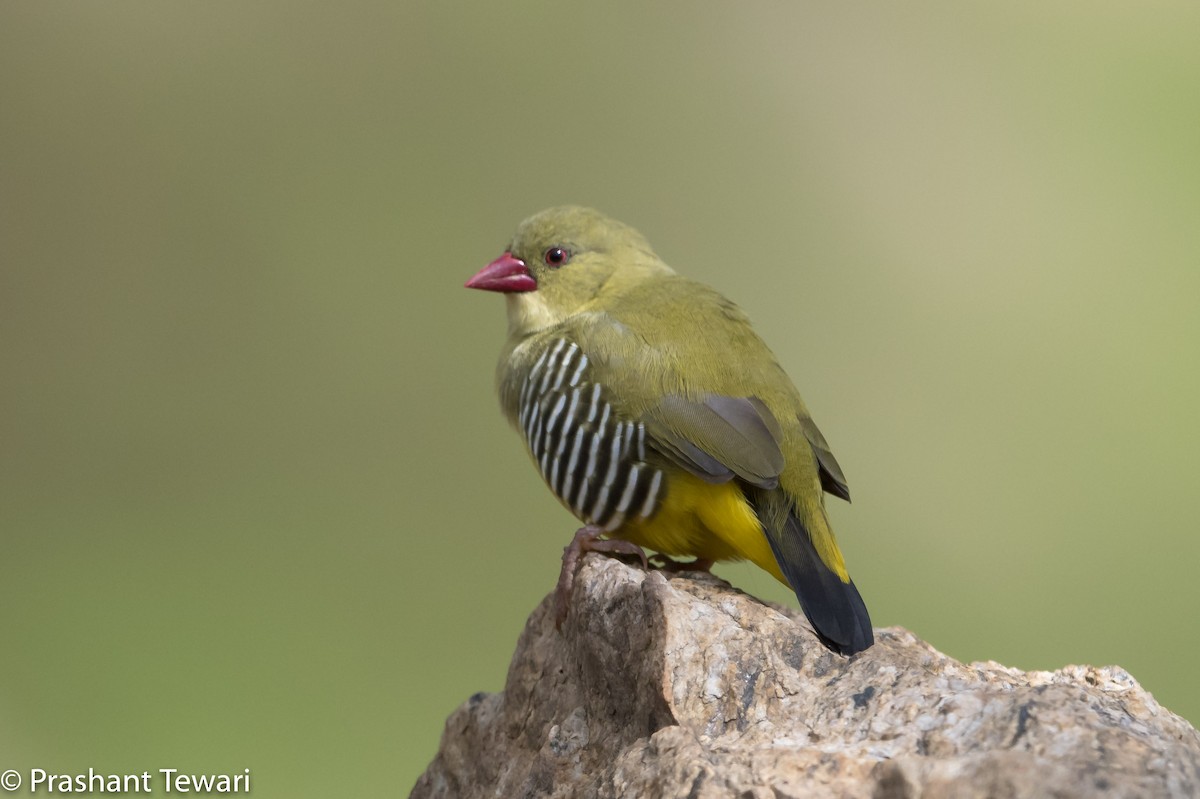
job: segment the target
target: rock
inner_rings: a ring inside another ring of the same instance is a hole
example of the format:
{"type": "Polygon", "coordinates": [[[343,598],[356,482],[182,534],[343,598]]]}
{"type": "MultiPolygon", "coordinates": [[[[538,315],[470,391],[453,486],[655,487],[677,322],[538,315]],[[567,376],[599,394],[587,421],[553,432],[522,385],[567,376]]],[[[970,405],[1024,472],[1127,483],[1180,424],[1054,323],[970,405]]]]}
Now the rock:
{"type": "Polygon", "coordinates": [[[576,583],[570,615],[561,633],[554,628],[550,596],[531,615],[517,645],[503,694],[476,694],[448,718],[438,754],[412,790],[411,797],[601,797],[687,797],[691,799],[791,797],[1191,797],[1200,794],[1200,735],[1186,721],[1164,709],[1122,668],[1071,666],[1052,672],[1024,672],[992,663],[961,664],[900,628],[877,629],[877,644],[849,660],[822,648],[799,612],[764,604],[709,575],[649,573],[607,557],[588,555],[576,583]]]}

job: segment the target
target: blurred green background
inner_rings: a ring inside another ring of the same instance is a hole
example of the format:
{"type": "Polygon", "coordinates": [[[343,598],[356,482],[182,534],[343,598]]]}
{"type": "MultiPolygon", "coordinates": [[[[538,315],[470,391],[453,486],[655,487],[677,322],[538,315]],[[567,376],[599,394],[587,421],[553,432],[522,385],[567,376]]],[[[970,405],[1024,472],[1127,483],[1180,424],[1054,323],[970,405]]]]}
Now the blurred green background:
{"type": "MultiPolygon", "coordinates": [[[[795,379],[848,474],[856,503],[831,505],[848,560],[878,625],[904,625],[953,656],[1048,670],[1069,663],[1122,664],[1171,710],[1200,720],[1195,674],[1200,548],[1195,519],[1200,465],[1200,7],[1193,3],[1105,4],[1037,1],[980,6],[941,1],[853,8],[842,4],[82,3],[11,3],[0,15],[0,769],[252,771],[257,796],[307,797],[405,794],[435,751],[445,715],[476,690],[498,690],[524,618],[551,587],[574,523],[542,485],[492,396],[493,367],[506,326],[500,298],[463,290],[461,282],[500,251],[520,218],[562,201],[593,205],[641,229],[668,262],[742,303],[795,379]]],[[[766,598],[795,601],[753,568],[723,566],[717,573],[766,598]]]]}

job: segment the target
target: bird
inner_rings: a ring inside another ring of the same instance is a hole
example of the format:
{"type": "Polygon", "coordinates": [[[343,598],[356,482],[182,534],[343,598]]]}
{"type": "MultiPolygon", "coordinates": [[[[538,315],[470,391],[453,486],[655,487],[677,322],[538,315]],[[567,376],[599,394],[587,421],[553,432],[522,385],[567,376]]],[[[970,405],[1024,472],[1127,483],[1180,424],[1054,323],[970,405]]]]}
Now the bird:
{"type": "Polygon", "coordinates": [[[560,205],[521,221],[504,252],[467,281],[465,287],[501,293],[506,297],[508,331],[495,378],[502,411],[519,433],[552,494],[583,523],[565,552],[556,593],[556,624],[561,627],[567,617],[575,573],[585,551],[633,555],[647,566],[646,547],[671,567],[707,570],[717,561],[749,560],[793,590],[818,639],[831,651],[848,656],[869,648],[874,640],[869,613],[846,567],[826,513],[824,493],[849,501],[849,488],[841,468],[789,377],[739,307],[711,287],[675,273],[635,229],[588,207],[560,205]]]}

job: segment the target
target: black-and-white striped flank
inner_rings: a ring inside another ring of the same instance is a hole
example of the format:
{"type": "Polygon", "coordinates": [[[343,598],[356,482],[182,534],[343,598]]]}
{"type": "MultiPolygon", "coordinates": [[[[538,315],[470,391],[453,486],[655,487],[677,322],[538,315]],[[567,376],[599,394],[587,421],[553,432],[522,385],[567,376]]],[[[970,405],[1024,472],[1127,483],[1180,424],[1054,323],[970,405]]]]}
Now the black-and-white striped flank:
{"type": "Polygon", "coordinates": [[[646,433],[642,423],[617,418],[601,384],[589,380],[589,360],[576,344],[560,337],[543,350],[524,379],[519,397],[519,427],[544,478],[554,493],[582,520],[612,532],[629,518],[652,516],[664,492],[664,473],[646,463],[646,433]]]}

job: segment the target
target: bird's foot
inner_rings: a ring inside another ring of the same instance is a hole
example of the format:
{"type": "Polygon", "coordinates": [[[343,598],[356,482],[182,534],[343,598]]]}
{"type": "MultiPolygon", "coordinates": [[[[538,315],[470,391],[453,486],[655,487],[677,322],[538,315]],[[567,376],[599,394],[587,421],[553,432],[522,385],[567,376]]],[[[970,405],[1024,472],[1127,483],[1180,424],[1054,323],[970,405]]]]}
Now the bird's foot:
{"type": "Polygon", "coordinates": [[[648,560],[643,550],[633,543],[618,539],[605,539],[601,538],[605,531],[598,526],[587,525],[576,532],[571,543],[564,550],[561,570],[555,593],[556,606],[555,625],[560,629],[567,616],[575,578],[582,556],[589,551],[601,552],[613,556],[626,555],[638,558],[644,568],[649,568],[648,560]]]}
{"type": "Polygon", "coordinates": [[[661,553],[656,553],[649,558],[655,567],[663,571],[675,573],[686,571],[693,571],[710,572],[715,561],[698,557],[691,561],[683,561],[675,560],[661,553]]]}

